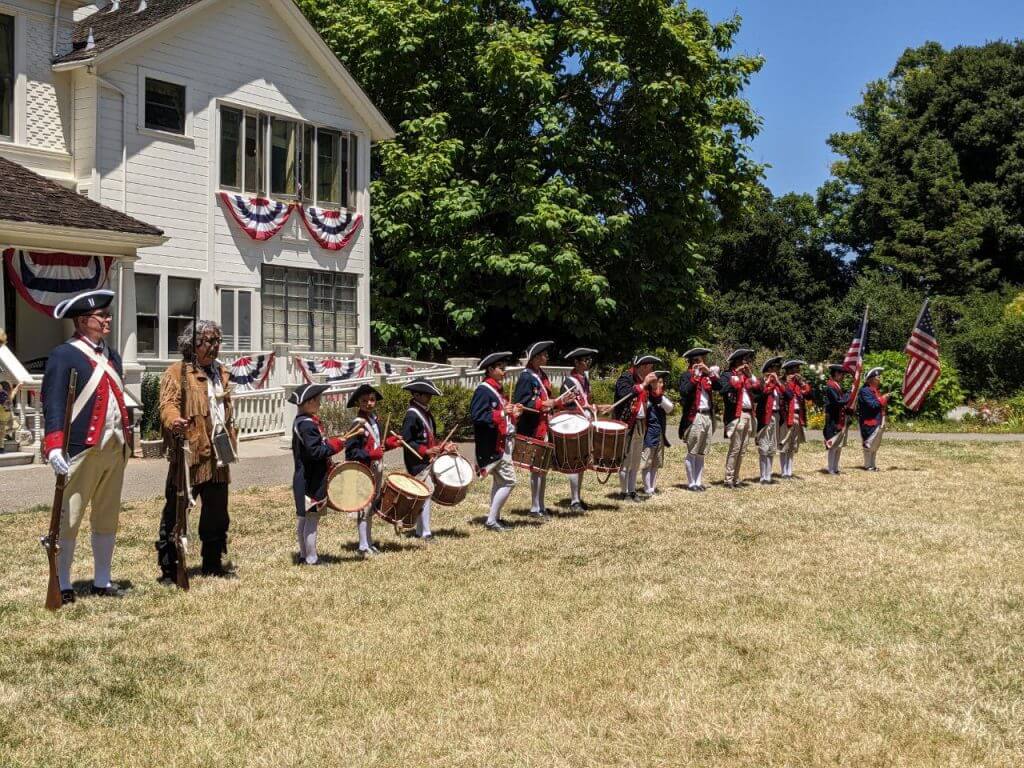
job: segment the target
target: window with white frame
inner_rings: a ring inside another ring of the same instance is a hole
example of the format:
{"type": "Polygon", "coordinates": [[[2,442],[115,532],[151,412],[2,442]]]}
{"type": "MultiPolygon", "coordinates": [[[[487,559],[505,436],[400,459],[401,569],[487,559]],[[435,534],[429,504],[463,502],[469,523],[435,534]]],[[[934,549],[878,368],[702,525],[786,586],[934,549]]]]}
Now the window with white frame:
{"type": "Polygon", "coordinates": [[[357,276],[352,274],[287,268],[265,265],[262,269],[262,288],[261,292],[263,344],[283,343],[320,352],[347,352],[358,344],[357,276]]]}
{"type": "Polygon", "coordinates": [[[14,60],[15,38],[15,18],[8,15],[0,15],[0,137],[8,139],[13,138],[14,123],[14,107],[15,67],[14,60]]]}
{"type": "Polygon", "coordinates": [[[219,291],[220,301],[220,319],[223,337],[222,348],[231,351],[247,351],[252,349],[252,306],[253,292],[249,290],[221,287],[219,291]]]}
{"type": "Polygon", "coordinates": [[[355,134],[224,105],[220,109],[220,188],[261,196],[269,189],[271,195],[281,198],[301,198],[312,205],[354,209],[356,204],[356,160],[358,144],[355,134]]]}
{"type": "Polygon", "coordinates": [[[198,299],[200,281],[194,279],[174,277],[169,277],[167,287],[167,348],[169,358],[176,358],[178,354],[178,337],[192,321],[193,311],[193,305],[198,299]]]}
{"type": "Polygon", "coordinates": [[[146,75],[144,89],[144,126],[148,129],[186,136],[187,110],[187,90],[185,85],[166,81],[146,75]]]}

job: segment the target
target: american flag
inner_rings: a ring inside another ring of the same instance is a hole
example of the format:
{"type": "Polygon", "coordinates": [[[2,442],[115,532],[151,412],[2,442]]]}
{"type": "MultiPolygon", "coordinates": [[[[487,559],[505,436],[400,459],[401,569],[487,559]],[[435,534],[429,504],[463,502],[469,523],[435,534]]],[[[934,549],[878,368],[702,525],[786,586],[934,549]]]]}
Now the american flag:
{"type": "Polygon", "coordinates": [[[863,361],[863,356],[866,338],[868,323],[868,309],[865,307],[865,311],[858,335],[854,337],[843,361],[843,365],[853,372],[855,377],[854,389],[859,382],[863,361]]]}
{"type": "Polygon", "coordinates": [[[904,404],[910,410],[917,411],[922,405],[928,393],[940,375],[939,348],[926,298],[905,350],[909,358],[902,389],[904,404]]]}

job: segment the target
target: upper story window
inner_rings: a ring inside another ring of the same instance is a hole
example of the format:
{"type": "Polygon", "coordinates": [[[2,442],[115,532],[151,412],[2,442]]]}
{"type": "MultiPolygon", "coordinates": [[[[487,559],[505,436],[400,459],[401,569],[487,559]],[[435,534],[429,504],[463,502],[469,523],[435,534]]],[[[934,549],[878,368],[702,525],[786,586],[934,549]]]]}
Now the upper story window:
{"type": "Polygon", "coordinates": [[[354,135],[309,124],[225,106],[220,106],[220,187],[249,194],[264,195],[268,189],[274,197],[299,198],[318,206],[354,208],[356,203],[355,177],[357,140],[354,135]]]}
{"type": "Polygon", "coordinates": [[[13,127],[14,83],[15,79],[14,66],[14,18],[7,15],[0,15],[0,137],[9,139],[13,137],[13,127]]]}
{"type": "Polygon", "coordinates": [[[145,127],[152,130],[157,130],[184,136],[186,132],[187,105],[186,100],[186,85],[167,82],[147,75],[145,79],[145,127]]]}

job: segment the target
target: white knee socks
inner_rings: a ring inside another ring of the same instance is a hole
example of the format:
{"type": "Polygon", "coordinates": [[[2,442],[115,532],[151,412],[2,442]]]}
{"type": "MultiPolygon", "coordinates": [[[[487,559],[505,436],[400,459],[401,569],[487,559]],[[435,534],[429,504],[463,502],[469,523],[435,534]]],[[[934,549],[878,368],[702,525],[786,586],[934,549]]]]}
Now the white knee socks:
{"type": "Polygon", "coordinates": [[[828,450],[828,466],[827,468],[830,473],[837,473],[839,470],[841,451],[841,446],[835,446],[828,450]]]}
{"type": "Polygon", "coordinates": [[[306,556],[304,531],[305,527],[305,517],[296,517],[296,535],[300,560],[304,561],[306,556]]]}
{"type": "Polygon", "coordinates": [[[303,533],[303,544],[300,550],[306,563],[311,565],[318,562],[317,541],[319,514],[320,513],[309,511],[304,518],[305,522],[303,533]]]}
{"type": "Polygon", "coordinates": [[[91,539],[94,561],[94,585],[99,588],[106,588],[111,586],[111,577],[112,561],[115,545],[116,534],[100,534],[92,533],[91,539]]]}
{"type": "Polygon", "coordinates": [[[581,501],[580,491],[581,487],[581,475],[577,474],[573,475],[568,475],[571,493],[571,503],[577,503],[581,501]]]}
{"type": "Polygon", "coordinates": [[[792,454],[780,454],[780,464],[782,477],[787,478],[791,478],[793,473],[793,464],[794,458],[792,454]]]}
{"type": "Polygon", "coordinates": [[[546,476],[538,473],[531,473],[531,512],[543,511],[545,507],[544,501],[546,482],[546,476]]]}
{"type": "Polygon", "coordinates": [[[511,494],[512,488],[508,486],[500,487],[492,487],[491,503],[487,523],[492,524],[499,521],[500,513],[503,506],[511,494]]]}
{"type": "Polygon", "coordinates": [[[369,550],[371,547],[371,526],[373,511],[366,511],[364,517],[358,522],[359,550],[369,550]]]}
{"type": "Polygon", "coordinates": [[[656,487],[656,479],[657,469],[646,469],[643,473],[643,479],[645,491],[646,494],[650,495],[654,494],[656,487]]]}
{"type": "Polygon", "coordinates": [[[705,456],[701,455],[693,455],[694,467],[694,481],[696,486],[703,486],[703,475],[705,460],[705,456]]]}
{"type": "Polygon", "coordinates": [[[61,591],[72,589],[71,571],[76,543],[76,539],[72,538],[61,538],[59,541],[59,550],[57,558],[58,574],[61,591]]]}
{"type": "Polygon", "coordinates": [[[696,485],[694,478],[694,456],[688,453],[684,461],[688,488],[692,488],[696,485]]]}
{"type": "Polygon", "coordinates": [[[432,536],[430,521],[431,505],[431,500],[428,498],[416,523],[416,535],[419,537],[432,536]]]}

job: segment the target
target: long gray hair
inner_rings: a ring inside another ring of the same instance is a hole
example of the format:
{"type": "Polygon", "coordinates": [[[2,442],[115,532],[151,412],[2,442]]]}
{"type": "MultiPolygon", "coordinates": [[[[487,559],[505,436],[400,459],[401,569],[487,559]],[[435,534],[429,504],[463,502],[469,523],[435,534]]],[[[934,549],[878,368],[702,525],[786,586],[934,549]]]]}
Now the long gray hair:
{"type": "MultiPolygon", "coordinates": [[[[193,355],[193,324],[189,322],[177,339],[178,347],[183,359],[190,360],[193,355]]],[[[220,335],[222,332],[221,326],[216,322],[207,320],[198,320],[196,326],[196,338],[199,338],[208,332],[212,331],[220,335]]]]}

